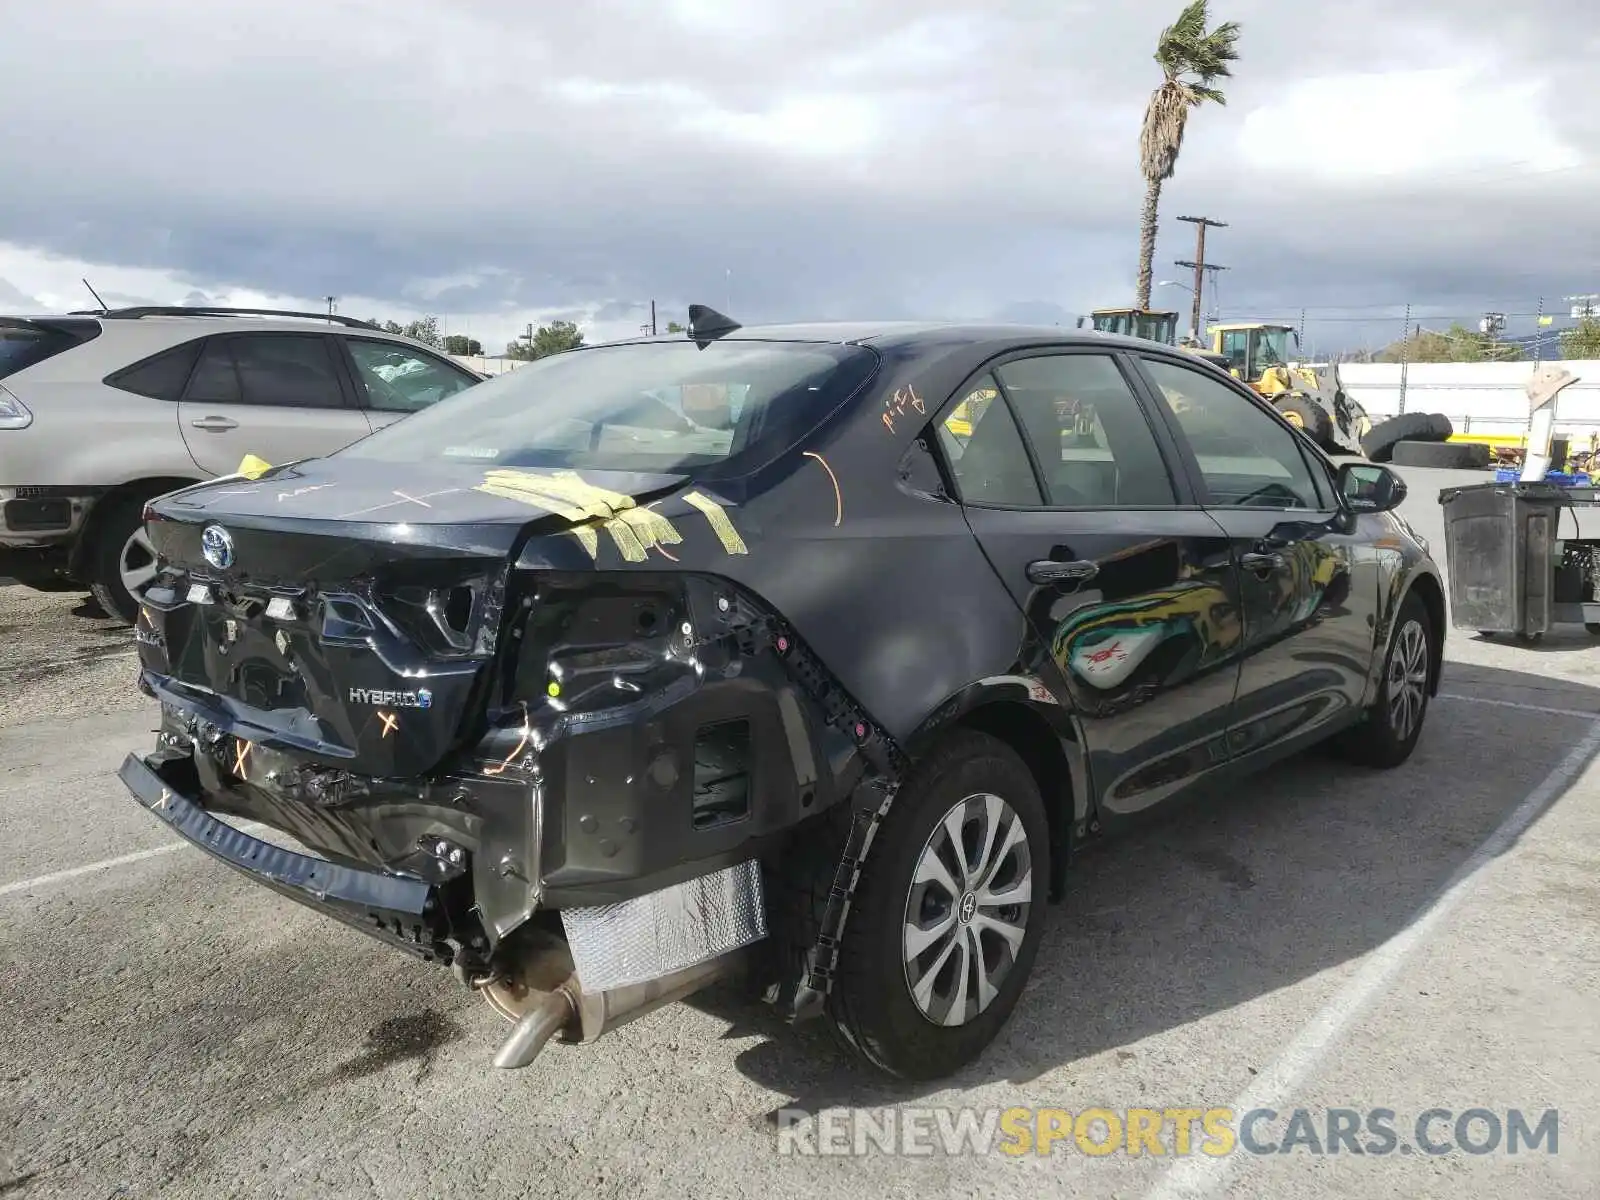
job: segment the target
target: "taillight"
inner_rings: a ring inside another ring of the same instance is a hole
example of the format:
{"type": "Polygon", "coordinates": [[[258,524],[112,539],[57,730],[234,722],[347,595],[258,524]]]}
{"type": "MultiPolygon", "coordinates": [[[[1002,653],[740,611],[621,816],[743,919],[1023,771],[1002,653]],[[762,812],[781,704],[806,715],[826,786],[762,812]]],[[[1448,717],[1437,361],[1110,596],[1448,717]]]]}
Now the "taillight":
{"type": "Polygon", "coordinates": [[[33,418],[31,411],[14,394],[0,384],[0,430],[9,430],[22,429],[31,425],[33,418]]]}

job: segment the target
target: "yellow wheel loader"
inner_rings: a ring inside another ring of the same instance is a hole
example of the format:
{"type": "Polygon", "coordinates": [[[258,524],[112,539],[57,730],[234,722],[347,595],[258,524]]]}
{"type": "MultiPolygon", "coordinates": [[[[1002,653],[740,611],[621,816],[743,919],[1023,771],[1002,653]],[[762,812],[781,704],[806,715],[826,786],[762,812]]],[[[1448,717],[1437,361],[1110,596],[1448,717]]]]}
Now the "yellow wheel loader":
{"type": "Polygon", "coordinates": [[[1211,346],[1202,346],[1192,338],[1177,338],[1177,312],[1128,308],[1105,308],[1094,310],[1089,316],[1096,330],[1159,342],[1186,350],[1236,377],[1269,400],[1287,422],[1303,430],[1328,452],[1362,456],[1361,440],[1373,425],[1366,412],[1344,389],[1335,366],[1327,364],[1310,365],[1290,360],[1290,345],[1298,358],[1298,336],[1292,327],[1259,322],[1210,325],[1211,346]]]}
{"type": "Polygon", "coordinates": [[[1304,430],[1327,451],[1362,455],[1361,440],[1373,425],[1363,407],[1346,393],[1335,364],[1307,364],[1299,361],[1298,335],[1291,326],[1259,322],[1213,324],[1207,331],[1211,339],[1208,356],[1271,402],[1288,422],[1304,430]]]}

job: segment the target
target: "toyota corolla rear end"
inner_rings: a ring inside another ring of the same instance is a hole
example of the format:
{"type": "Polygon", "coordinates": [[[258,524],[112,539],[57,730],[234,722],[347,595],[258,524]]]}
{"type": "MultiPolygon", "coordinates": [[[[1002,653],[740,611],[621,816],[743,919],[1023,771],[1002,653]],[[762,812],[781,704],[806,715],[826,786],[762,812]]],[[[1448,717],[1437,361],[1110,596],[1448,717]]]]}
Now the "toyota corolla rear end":
{"type": "Polygon", "coordinates": [[[739,970],[768,932],[760,855],[798,821],[835,801],[831,779],[795,787],[811,764],[841,757],[823,710],[784,685],[776,617],[714,568],[743,547],[733,520],[702,479],[706,465],[731,461],[732,425],[791,394],[837,405],[873,373],[872,355],[842,347],[730,349],[720,357],[653,343],[590,366],[531,367],[481,386],[330,458],[195,486],[154,501],[145,518],[161,566],[136,623],[142,687],[162,704],[157,750],[127,759],[120,775],[137,800],[190,841],[262,885],[453,971],[517,1024],[496,1064],[524,1066],[554,1034],[582,1040],[739,970]],[[686,397],[707,376],[745,382],[739,416],[693,409],[686,397]],[[240,829],[258,821],[298,844],[293,850],[240,829]],[[564,402],[563,370],[582,380],[591,400],[564,402]],[[538,435],[527,435],[530,388],[544,398],[538,435]]]}

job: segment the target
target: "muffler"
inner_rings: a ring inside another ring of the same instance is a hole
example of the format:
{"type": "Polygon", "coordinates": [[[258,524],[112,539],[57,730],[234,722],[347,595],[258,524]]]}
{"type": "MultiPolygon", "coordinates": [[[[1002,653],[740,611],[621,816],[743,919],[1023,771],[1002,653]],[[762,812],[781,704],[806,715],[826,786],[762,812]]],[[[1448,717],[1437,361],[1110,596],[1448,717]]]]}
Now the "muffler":
{"type": "Polygon", "coordinates": [[[569,1042],[592,1042],[606,1032],[739,972],[767,931],[760,866],[749,860],[621,903],[561,911],[565,939],[543,930],[523,949],[510,973],[482,985],[487,1001],[516,1025],[494,1060],[497,1067],[510,1070],[528,1065],[555,1036],[569,1042]]]}
{"type": "MultiPolygon", "coordinates": [[[[575,973],[547,991],[501,979],[485,985],[483,990],[490,1005],[514,1022],[514,1028],[494,1058],[495,1068],[516,1069],[528,1066],[554,1037],[569,1043],[587,1043],[631,1021],[684,998],[713,983],[737,974],[748,962],[749,948],[741,948],[652,980],[594,992],[583,992],[575,973]]],[[[548,974],[567,956],[565,950],[548,946],[528,973],[548,974]]]]}

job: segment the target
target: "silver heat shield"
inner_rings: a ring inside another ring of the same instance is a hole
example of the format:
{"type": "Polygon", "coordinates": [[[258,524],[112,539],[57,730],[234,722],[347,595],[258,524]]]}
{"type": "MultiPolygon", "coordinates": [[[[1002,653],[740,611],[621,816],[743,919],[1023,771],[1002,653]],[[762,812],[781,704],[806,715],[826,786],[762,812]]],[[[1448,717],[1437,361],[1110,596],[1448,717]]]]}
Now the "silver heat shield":
{"type": "Polygon", "coordinates": [[[764,938],[767,934],[760,865],[751,860],[627,901],[609,905],[561,910],[561,918],[582,991],[597,992],[650,981],[714,958],[764,938]]]}

